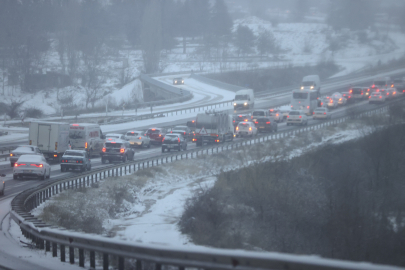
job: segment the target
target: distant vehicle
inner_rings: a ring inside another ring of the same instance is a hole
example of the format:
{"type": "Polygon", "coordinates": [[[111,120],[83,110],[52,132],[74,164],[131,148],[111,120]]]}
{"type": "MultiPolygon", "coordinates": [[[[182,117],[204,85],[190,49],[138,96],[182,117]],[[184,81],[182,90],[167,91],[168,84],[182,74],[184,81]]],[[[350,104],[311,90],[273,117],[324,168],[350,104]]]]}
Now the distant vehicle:
{"type": "Polygon", "coordinates": [[[29,144],[38,147],[46,159],[49,161],[59,162],[65,151],[69,149],[69,134],[70,124],[61,122],[31,122],[29,126],[29,144]]]}
{"type": "Polygon", "coordinates": [[[195,137],[197,146],[201,146],[204,144],[221,143],[233,140],[234,130],[232,117],[228,113],[207,112],[203,113],[197,114],[196,121],[196,130],[195,137]]]}
{"type": "Polygon", "coordinates": [[[170,152],[170,150],[179,150],[177,151],[186,150],[187,148],[187,140],[182,134],[178,133],[168,133],[170,134],[166,134],[162,142],[162,150],[161,148],[162,153],[166,151],[166,150],[170,152]]]}
{"type": "Polygon", "coordinates": [[[248,122],[250,119],[248,115],[243,115],[242,114],[234,116],[232,122],[234,127],[236,128],[237,125],[241,122],[248,122]]]}
{"type": "Polygon", "coordinates": [[[372,93],[369,97],[369,101],[370,105],[372,103],[384,103],[386,99],[386,96],[384,95],[380,92],[376,92],[372,93]]]}
{"type": "Polygon", "coordinates": [[[304,112],[308,115],[312,115],[312,113],[318,106],[318,92],[314,90],[294,90],[292,91],[291,102],[291,109],[294,110],[300,110],[304,112]]]}
{"type": "Polygon", "coordinates": [[[364,92],[365,92],[363,87],[352,87],[349,91],[352,95],[352,99],[356,100],[360,100],[365,98],[365,96],[364,92]]]}
{"type": "Polygon", "coordinates": [[[391,88],[394,87],[397,89],[397,92],[405,93],[405,78],[397,78],[392,81],[391,88]]]}
{"type": "Polygon", "coordinates": [[[386,92],[387,92],[387,93],[386,97],[391,99],[396,97],[397,95],[397,89],[395,88],[388,88],[386,92]]]}
{"type": "Polygon", "coordinates": [[[189,127],[192,132],[195,133],[196,128],[196,124],[195,120],[190,120],[192,121],[187,121],[187,127],[189,127]]]}
{"type": "Polygon", "coordinates": [[[348,92],[341,92],[342,97],[345,98],[346,98],[348,104],[349,103],[353,102],[355,101],[353,97],[352,93],[348,92]]]}
{"type": "Polygon", "coordinates": [[[289,113],[292,109],[291,110],[291,106],[281,106],[279,109],[283,116],[283,120],[286,120],[289,113]]]}
{"type": "Polygon", "coordinates": [[[277,122],[282,122],[284,120],[283,113],[282,114],[281,110],[277,109],[269,109],[269,116],[275,120],[277,122]]]}
{"type": "Polygon", "coordinates": [[[333,96],[327,96],[326,99],[327,99],[326,103],[326,107],[331,108],[337,108],[339,104],[338,103],[338,98],[337,98],[333,96]]]}
{"type": "Polygon", "coordinates": [[[8,132],[6,131],[0,131],[0,136],[7,135],[8,135],[8,132]]]}
{"type": "Polygon", "coordinates": [[[287,118],[287,126],[295,124],[306,125],[308,124],[308,119],[306,113],[302,111],[296,110],[292,110],[289,114],[287,118]]]}
{"type": "Polygon", "coordinates": [[[254,110],[251,115],[251,119],[253,123],[254,122],[258,120],[257,119],[262,117],[266,117],[270,116],[270,114],[269,110],[264,110],[265,109],[261,110],[254,110]]]}
{"type": "Polygon", "coordinates": [[[164,128],[151,128],[147,130],[146,135],[147,136],[150,138],[150,143],[152,144],[156,144],[161,145],[162,143],[162,141],[167,132],[168,131],[164,128]]]}
{"type": "MultiPolygon", "coordinates": [[[[3,196],[5,193],[5,181],[2,181],[2,183],[0,191],[0,195],[3,196]]],[[[4,174],[0,174],[0,177],[6,177],[6,175],[4,174]]]]}
{"type": "Polygon", "coordinates": [[[194,134],[193,133],[190,129],[189,127],[185,126],[175,126],[175,127],[171,129],[170,133],[175,134],[182,134],[182,135],[186,140],[191,141],[193,137],[194,134]]]}
{"type": "Polygon", "coordinates": [[[322,97],[318,100],[320,101],[319,103],[319,107],[328,107],[328,105],[330,97],[329,96],[327,97],[322,97]]]}
{"type": "Polygon", "coordinates": [[[145,132],[133,130],[134,131],[129,131],[126,133],[125,138],[129,143],[131,147],[145,147],[150,148],[151,142],[150,138],[146,135],[145,136],[145,132]]]}
{"type": "Polygon", "coordinates": [[[62,157],[61,164],[60,163],[61,172],[65,172],[70,169],[75,170],[79,169],[78,170],[82,171],[91,170],[91,161],[88,155],[87,151],[81,150],[67,150],[62,157]]]}
{"type": "Polygon", "coordinates": [[[253,122],[240,122],[236,128],[236,137],[253,136],[257,134],[258,132],[258,130],[253,122]]]}
{"type": "Polygon", "coordinates": [[[278,127],[277,123],[273,118],[269,117],[263,117],[265,118],[260,118],[258,119],[254,122],[258,132],[277,132],[278,127]]]}
{"type": "Polygon", "coordinates": [[[116,139],[120,139],[124,140],[126,139],[125,135],[121,134],[109,133],[105,135],[106,139],[106,141],[111,140],[109,141],[116,139]]]}
{"type": "Polygon", "coordinates": [[[51,172],[51,167],[46,161],[45,157],[41,155],[24,154],[20,156],[14,166],[13,171],[13,179],[21,178],[25,176],[30,177],[37,177],[40,179],[45,180],[45,178],[50,178],[51,172]]]}
{"type": "MultiPolygon", "coordinates": [[[[303,90],[311,90],[316,91],[319,95],[321,87],[320,79],[318,75],[309,75],[304,77],[303,76],[300,89],[303,90]]],[[[319,96],[318,94],[317,98],[319,96]]]]}
{"type": "Polygon", "coordinates": [[[10,156],[9,158],[11,167],[13,167],[15,163],[18,159],[21,156],[27,154],[43,156],[42,152],[40,150],[37,146],[29,145],[19,145],[15,150],[11,151],[10,156]]]}
{"type": "Polygon", "coordinates": [[[340,105],[345,105],[347,101],[347,99],[342,97],[342,94],[338,92],[333,93],[330,97],[331,98],[335,101],[337,101],[337,104],[340,105]]]}
{"type": "Polygon", "coordinates": [[[184,83],[184,82],[183,78],[179,77],[180,78],[174,78],[173,80],[173,84],[176,85],[183,85],[184,83]]]}
{"type": "Polygon", "coordinates": [[[371,92],[377,92],[375,91],[382,88],[386,88],[390,86],[391,79],[389,78],[391,77],[380,77],[382,78],[377,78],[373,80],[372,86],[369,88],[371,88],[371,92]]]}
{"type": "Polygon", "coordinates": [[[101,152],[105,140],[105,136],[103,135],[100,127],[98,124],[84,123],[78,124],[70,124],[69,137],[70,144],[72,150],[84,150],[88,152],[90,159],[93,155],[97,155],[101,152]]]}
{"type": "Polygon", "coordinates": [[[371,93],[371,91],[370,87],[361,87],[363,88],[364,98],[367,99],[371,93]]]}
{"type": "Polygon", "coordinates": [[[313,119],[331,119],[332,115],[326,107],[320,107],[316,109],[315,110],[313,113],[313,119]]]}
{"type": "Polygon", "coordinates": [[[129,142],[123,140],[117,139],[114,141],[106,141],[103,148],[102,147],[101,158],[102,164],[105,164],[107,160],[111,163],[114,161],[118,161],[125,162],[128,160],[134,160],[135,152],[130,146],[129,142]]]}
{"type": "Polygon", "coordinates": [[[241,109],[253,109],[254,107],[255,98],[254,97],[254,91],[251,89],[243,89],[245,90],[240,90],[235,93],[234,106],[234,110],[241,109]]]}

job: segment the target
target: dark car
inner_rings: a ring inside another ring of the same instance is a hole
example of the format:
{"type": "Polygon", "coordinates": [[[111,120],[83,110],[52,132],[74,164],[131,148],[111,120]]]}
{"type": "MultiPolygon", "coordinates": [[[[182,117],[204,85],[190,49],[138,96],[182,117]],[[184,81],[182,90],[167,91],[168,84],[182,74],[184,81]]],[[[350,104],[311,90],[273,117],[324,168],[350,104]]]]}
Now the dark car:
{"type": "Polygon", "coordinates": [[[250,119],[248,115],[237,115],[233,117],[233,126],[236,128],[240,122],[246,122],[250,120],[250,119]]]}
{"type": "Polygon", "coordinates": [[[184,82],[183,78],[179,77],[181,78],[174,78],[173,80],[173,84],[176,85],[180,85],[184,84],[184,82]]]}
{"type": "Polygon", "coordinates": [[[105,142],[101,154],[101,160],[104,165],[108,159],[109,163],[111,163],[114,161],[118,161],[125,162],[128,160],[134,160],[135,153],[134,149],[130,147],[130,143],[127,141],[116,139],[118,140],[105,142]]]}
{"type": "Polygon", "coordinates": [[[165,128],[151,128],[147,130],[146,135],[151,139],[150,142],[152,144],[162,144],[162,141],[167,132],[165,128]]]}
{"type": "Polygon", "coordinates": [[[83,150],[66,150],[62,158],[60,166],[61,166],[61,172],[64,172],[71,169],[74,170],[86,171],[91,169],[91,162],[89,157],[87,151],[83,150]]]}
{"type": "Polygon", "coordinates": [[[278,126],[276,121],[274,119],[270,118],[258,118],[254,123],[258,130],[258,132],[277,132],[277,130],[278,126]]]}
{"type": "Polygon", "coordinates": [[[173,128],[172,129],[170,133],[173,134],[182,134],[185,139],[189,141],[191,141],[194,135],[190,128],[186,126],[177,126],[173,128]]]}
{"type": "Polygon", "coordinates": [[[187,148],[187,141],[182,134],[173,134],[169,133],[171,134],[166,134],[162,142],[162,153],[166,151],[174,150],[178,150],[179,151],[188,149],[187,148]]]}

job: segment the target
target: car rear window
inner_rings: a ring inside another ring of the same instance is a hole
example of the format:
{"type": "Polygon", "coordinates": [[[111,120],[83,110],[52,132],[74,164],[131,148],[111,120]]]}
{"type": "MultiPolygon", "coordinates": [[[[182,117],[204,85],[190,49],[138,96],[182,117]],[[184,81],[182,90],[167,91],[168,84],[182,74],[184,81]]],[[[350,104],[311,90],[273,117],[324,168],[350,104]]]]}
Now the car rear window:
{"type": "Polygon", "coordinates": [[[150,134],[160,134],[161,131],[158,129],[149,129],[147,133],[150,134]]]}
{"type": "Polygon", "coordinates": [[[106,148],[121,148],[122,144],[120,143],[107,143],[105,144],[106,148]]]}
{"type": "Polygon", "coordinates": [[[77,152],[69,151],[65,151],[64,156],[76,156],[83,157],[84,155],[85,154],[77,152]]]}
{"type": "Polygon", "coordinates": [[[140,133],[133,132],[129,132],[125,135],[128,136],[138,136],[139,134],[140,133]]]}
{"type": "Polygon", "coordinates": [[[263,116],[266,114],[262,111],[254,111],[252,115],[255,116],[263,116]]]}
{"type": "Polygon", "coordinates": [[[33,163],[37,162],[41,162],[43,161],[41,157],[42,156],[36,155],[23,155],[19,157],[18,162],[33,162],[33,163]]]}
{"type": "Polygon", "coordinates": [[[315,111],[326,111],[326,109],[324,108],[319,108],[315,109],[315,111]]]}
{"type": "Polygon", "coordinates": [[[291,115],[299,115],[299,112],[297,111],[292,111],[288,114],[291,115]]]}
{"type": "Polygon", "coordinates": [[[174,134],[169,134],[171,135],[167,135],[166,134],[165,139],[171,139],[178,138],[178,136],[174,134]]]}

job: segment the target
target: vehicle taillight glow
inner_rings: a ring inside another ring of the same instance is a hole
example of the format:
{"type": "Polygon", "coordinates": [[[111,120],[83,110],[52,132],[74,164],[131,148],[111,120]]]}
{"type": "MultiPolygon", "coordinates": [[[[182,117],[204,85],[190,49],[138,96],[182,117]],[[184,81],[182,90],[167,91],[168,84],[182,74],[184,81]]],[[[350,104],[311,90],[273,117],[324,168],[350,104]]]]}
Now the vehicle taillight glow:
{"type": "Polygon", "coordinates": [[[312,113],[315,114],[315,112],[312,113]]]}
{"type": "Polygon", "coordinates": [[[326,115],[326,112],[324,112],[324,115],[326,115]]]}
{"type": "Polygon", "coordinates": [[[14,156],[12,155],[14,154],[10,153],[10,157],[14,156]]]}
{"type": "Polygon", "coordinates": [[[373,84],[372,87],[373,89],[375,86],[375,84],[373,84]]]}
{"type": "Polygon", "coordinates": [[[249,120],[247,119],[243,120],[246,122],[249,120]]]}
{"type": "Polygon", "coordinates": [[[79,124],[72,124],[72,126],[79,126],[79,124]]]}
{"type": "Polygon", "coordinates": [[[253,128],[249,127],[249,131],[253,130],[251,129],[253,128]]]}
{"type": "Polygon", "coordinates": [[[57,154],[54,154],[54,157],[57,157],[57,154]]]}
{"type": "Polygon", "coordinates": [[[106,148],[102,148],[102,152],[106,152],[106,148]]]}
{"type": "Polygon", "coordinates": [[[143,139],[141,138],[143,137],[138,137],[139,140],[143,139]]]}
{"type": "Polygon", "coordinates": [[[299,117],[300,118],[302,118],[301,114],[299,117]]]}
{"type": "Polygon", "coordinates": [[[289,115],[287,115],[287,118],[289,118],[289,115]]]}
{"type": "Polygon", "coordinates": [[[161,134],[159,134],[159,137],[161,137],[161,134]]]}
{"type": "Polygon", "coordinates": [[[178,143],[180,143],[180,138],[178,138],[178,143]]]}
{"type": "Polygon", "coordinates": [[[39,167],[37,168],[42,168],[43,166],[43,164],[29,164],[32,166],[39,167]]]}
{"type": "Polygon", "coordinates": [[[162,144],[164,142],[165,138],[163,138],[162,140],[162,144]]]}
{"type": "Polygon", "coordinates": [[[348,92],[352,93],[354,91],[351,90],[348,92]]]}
{"type": "Polygon", "coordinates": [[[239,127],[237,125],[236,130],[239,130],[239,127]]]}
{"type": "Polygon", "coordinates": [[[87,150],[88,145],[87,141],[86,143],[85,141],[85,147],[87,150]]]}
{"type": "Polygon", "coordinates": [[[270,124],[272,122],[266,122],[266,124],[270,124]]]}
{"type": "Polygon", "coordinates": [[[311,108],[309,107],[311,106],[307,106],[307,109],[311,108]]]}
{"type": "Polygon", "coordinates": [[[379,96],[379,98],[382,98],[382,96],[379,96]]]}
{"type": "Polygon", "coordinates": [[[123,149],[122,147],[120,150],[120,153],[124,153],[125,151],[124,147],[123,149]]]}
{"type": "Polygon", "coordinates": [[[255,124],[258,124],[258,121],[255,121],[255,124]]]}
{"type": "Polygon", "coordinates": [[[14,167],[24,166],[27,164],[20,164],[16,163],[15,162],[14,167]]]}
{"type": "Polygon", "coordinates": [[[279,116],[279,114],[276,114],[276,116],[279,116]]]}
{"type": "Polygon", "coordinates": [[[186,132],[184,132],[184,135],[186,135],[186,132]]]}

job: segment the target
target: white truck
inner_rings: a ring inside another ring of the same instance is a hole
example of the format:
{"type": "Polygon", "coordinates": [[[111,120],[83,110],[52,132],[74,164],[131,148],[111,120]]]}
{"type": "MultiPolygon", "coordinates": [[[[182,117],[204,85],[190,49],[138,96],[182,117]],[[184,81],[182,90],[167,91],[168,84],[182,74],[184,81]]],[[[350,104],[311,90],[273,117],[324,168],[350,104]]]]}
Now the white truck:
{"type": "Polygon", "coordinates": [[[244,90],[240,90],[235,93],[234,106],[234,110],[241,109],[253,109],[254,107],[254,102],[255,100],[254,95],[254,91],[251,89],[242,89],[244,90]]]}
{"type": "Polygon", "coordinates": [[[226,113],[222,112],[207,112],[205,113],[197,114],[196,121],[196,129],[194,138],[197,146],[201,146],[205,143],[207,144],[218,143],[222,143],[226,141],[232,141],[234,136],[234,128],[232,118],[232,116],[226,113]]]}
{"type": "Polygon", "coordinates": [[[320,79],[318,75],[307,75],[309,76],[304,76],[301,85],[301,90],[314,90],[318,92],[319,93],[321,88],[321,84],[320,79]]]}
{"type": "Polygon", "coordinates": [[[101,152],[106,138],[103,134],[99,125],[90,123],[82,123],[78,124],[70,124],[69,133],[69,142],[72,150],[86,150],[91,158],[94,155],[99,155],[101,152]]]}
{"type": "Polygon", "coordinates": [[[57,122],[31,122],[29,128],[29,144],[38,147],[48,161],[52,161],[59,162],[64,153],[69,147],[69,123],[57,122]]]}

